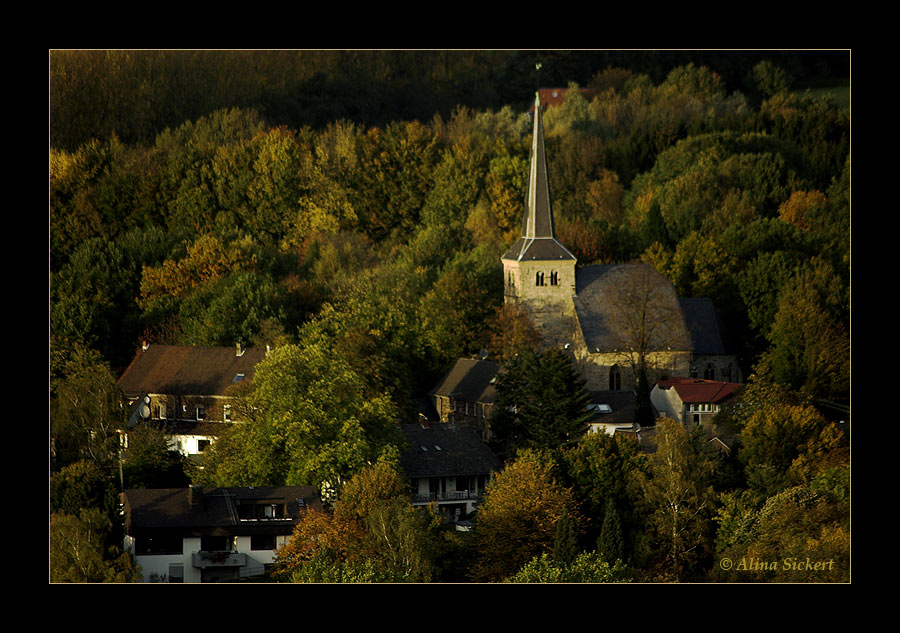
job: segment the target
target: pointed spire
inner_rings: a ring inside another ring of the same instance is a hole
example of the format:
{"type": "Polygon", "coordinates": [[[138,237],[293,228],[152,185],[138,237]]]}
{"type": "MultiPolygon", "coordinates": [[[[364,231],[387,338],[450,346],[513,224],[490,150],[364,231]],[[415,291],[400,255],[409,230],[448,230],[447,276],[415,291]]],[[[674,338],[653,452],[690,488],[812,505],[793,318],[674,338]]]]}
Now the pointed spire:
{"type": "Polygon", "coordinates": [[[540,96],[538,91],[535,95],[534,112],[534,120],[528,190],[526,200],[525,216],[523,220],[522,237],[508,250],[502,259],[524,260],[522,259],[543,260],[576,259],[562,244],[556,240],[545,150],[540,96]]]}
{"type": "Polygon", "coordinates": [[[528,191],[526,206],[526,212],[523,225],[523,237],[530,239],[539,238],[554,238],[555,236],[544,143],[541,106],[539,93],[535,93],[534,120],[528,191]]]}

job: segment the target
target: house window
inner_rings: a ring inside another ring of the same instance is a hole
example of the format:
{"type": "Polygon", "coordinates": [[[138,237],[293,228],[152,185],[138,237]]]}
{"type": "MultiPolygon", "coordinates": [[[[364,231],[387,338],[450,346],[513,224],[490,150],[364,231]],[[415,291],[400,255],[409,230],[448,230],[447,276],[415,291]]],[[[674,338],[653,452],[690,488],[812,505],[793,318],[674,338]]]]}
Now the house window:
{"type": "Polygon", "coordinates": [[[161,402],[157,404],[156,411],[156,418],[162,420],[167,419],[167,413],[166,404],[161,402]]]}
{"type": "Polygon", "coordinates": [[[609,376],[609,388],[611,391],[622,390],[621,373],[617,365],[613,365],[610,369],[609,376]]]}
{"type": "Polygon", "coordinates": [[[207,535],[201,537],[200,551],[232,551],[232,546],[233,542],[231,537],[227,536],[217,536],[207,535]]]}
{"type": "Polygon", "coordinates": [[[196,419],[199,420],[204,420],[205,418],[205,407],[202,405],[197,405],[196,408],[196,419]]]}
{"type": "Polygon", "coordinates": [[[223,417],[224,421],[229,422],[231,421],[231,405],[226,403],[223,407],[223,417]]]}
{"type": "Polygon", "coordinates": [[[168,569],[168,583],[184,583],[184,570],[183,563],[170,563],[168,569]]]}
{"type": "Polygon", "coordinates": [[[251,538],[251,550],[272,550],[276,549],[276,539],[275,535],[253,535],[251,538]]]}
{"type": "Polygon", "coordinates": [[[202,439],[197,441],[197,449],[198,453],[202,453],[203,452],[209,447],[211,441],[202,439]]]}

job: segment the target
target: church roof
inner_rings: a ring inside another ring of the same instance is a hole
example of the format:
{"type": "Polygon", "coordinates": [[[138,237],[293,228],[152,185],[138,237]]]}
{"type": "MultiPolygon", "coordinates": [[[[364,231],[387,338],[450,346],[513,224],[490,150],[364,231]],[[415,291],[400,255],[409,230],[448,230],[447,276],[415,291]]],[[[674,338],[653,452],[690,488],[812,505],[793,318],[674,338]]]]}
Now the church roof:
{"type": "Polygon", "coordinates": [[[576,295],[573,299],[577,318],[587,347],[590,353],[620,351],[634,346],[634,337],[627,332],[638,330],[632,319],[641,312],[636,308],[644,298],[651,298],[646,311],[648,316],[646,332],[649,337],[647,349],[651,351],[667,350],[692,351],[692,339],[686,326],[679,301],[671,284],[647,264],[588,265],[576,271],[576,295]]]}
{"type": "Polygon", "coordinates": [[[723,325],[718,316],[712,301],[708,298],[683,298],[679,300],[684,318],[692,339],[695,354],[708,355],[722,355],[728,353],[728,344],[723,325]]]}
{"type": "Polygon", "coordinates": [[[554,223],[544,144],[542,120],[540,105],[540,95],[535,96],[534,125],[530,166],[528,191],[521,238],[503,255],[503,259],[520,261],[525,260],[572,260],[576,259],[555,237],[554,223]]]}

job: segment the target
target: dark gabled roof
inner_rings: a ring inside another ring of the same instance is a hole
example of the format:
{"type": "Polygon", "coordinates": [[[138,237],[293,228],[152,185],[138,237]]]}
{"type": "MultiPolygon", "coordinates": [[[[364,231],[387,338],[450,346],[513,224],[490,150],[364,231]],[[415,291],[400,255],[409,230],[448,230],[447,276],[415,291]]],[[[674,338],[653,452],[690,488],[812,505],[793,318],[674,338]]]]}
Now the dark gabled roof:
{"type": "Polygon", "coordinates": [[[493,402],[496,397],[496,391],[491,381],[495,378],[500,368],[499,364],[491,361],[478,359],[458,359],[431,394],[435,396],[447,397],[468,402],[477,402],[486,403],[493,402]]]}
{"type": "Polygon", "coordinates": [[[724,329],[711,300],[707,298],[681,298],[679,300],[684,318],[692,339],[695,354],[719,355],[728,354],[728,344],[724,329]]]}
{"type": "Polygon", "coordinates": [[[482,475],[501,470],[502,464],[486,444],[470,429],[446,423],[438,423],[427,426],[416,424],[401,425],[402,430],[409,445],[408,449],[401,454],[400,463],[407,477],[413,478],[422,477],[467,476],[482,475]]]}
{"type": "Polygon", "coordinates": [[[179,395],[224,395],[227,388],[236,382],[236,377],[241,373],[244,380],[252,380],[256,365],[267,355],[263,349],[247,348],[239,356],[236,348],[226,347],[203,347],[152,345],[140,351],[118,381],[120,388],[129,396],[151,393],[179,395]]]}
{"type": "Polygon", "coordinates": [[[635,419],[635,408],[636,396],[633,390],[618,390],[614,391],[591,391],[592,416],[589,420],[588,424],[609,423],[613,424],[626,423],[633,423],[635,419]],[[607,405],[608,412],[605,407],[601,405],[607,405]]]}
{"type": "Polygon", "coordinates": [[[122,496],[126,512],[126,520],[130,534],[136,529],[157,528],[190,529],[199,530],[221,528],[232,528],[242,525],[236,512],[240,501],[271,501],[275,503],[286,503],[286,514],[294,519],[299,515],[301,498],[305,507],[321,509],[319,496],[314,486],[286,486],[282,487],[240,487],[214,488],[194,490],[190,488],[166,489],[127,489],[122,496]],[[202,497],[202,501],[191,506],[192,494],[195,499],[202,497]]]}
{"type": "Polygon", "coordinates": [[[647,264],[614,264],[585,266],[576,271],[576,294],[574,301],[576,313],[588,351],[592,353],[622,351],[632,344],[622,330],[622,318],[616,315],[622,310],[631,311],[624,293],[640,293],[641,287],[651,287],[653,294],[651,309],[663,323],[654,325],[654,335],[649,344],[648,350],[662,350],[667,349],[683,351],[692,350],[692,342],[684,321],[679,302],[672,285],[647,264]]]}

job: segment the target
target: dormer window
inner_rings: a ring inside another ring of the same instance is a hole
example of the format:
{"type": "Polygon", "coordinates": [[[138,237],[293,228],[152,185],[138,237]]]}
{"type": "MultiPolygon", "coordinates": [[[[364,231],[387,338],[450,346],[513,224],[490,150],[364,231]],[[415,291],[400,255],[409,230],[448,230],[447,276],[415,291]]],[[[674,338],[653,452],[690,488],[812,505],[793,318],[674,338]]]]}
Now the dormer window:
{"type": "Polygon", "coordinates": [[[197,405],[196,408],[196,420],[201,421],[205,419],[205,407],[202,405],[197,405]]]}
{"type": "Polygon", "coordinates": [[[237,373],[234,378],[233,377],[232,383],[236,383],[241,381],[245,378],[245,374],[243,373],[237,373]]]}
{"type": "Polygon", "coordinates": [[[224,405],[223,406],[223,417],[224,421],[228,422],[232,421],[231,414],[231,406],[230,404],[226,404],[224,405]]]}

